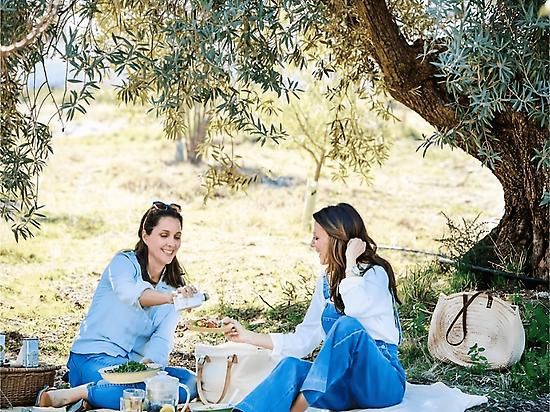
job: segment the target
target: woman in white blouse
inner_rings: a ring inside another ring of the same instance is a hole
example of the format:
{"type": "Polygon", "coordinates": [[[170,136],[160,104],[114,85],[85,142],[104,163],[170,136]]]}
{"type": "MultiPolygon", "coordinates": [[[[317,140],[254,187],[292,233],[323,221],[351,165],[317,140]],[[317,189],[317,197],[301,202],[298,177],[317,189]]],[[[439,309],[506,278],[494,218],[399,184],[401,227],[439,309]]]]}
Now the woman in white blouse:
{"type": "Polygon", "coordinates": [[[248,343],[273,350],[273,356],[283,358],[269,376],[234,409],[243,412],[303,412],[310,406],[321,409],[342,410],[361,408],[386,407],[400,403],[404,395],[406,378],[404,370],[398,358],[397,347],[401,340],[401,330],[396,305],[398,301],[395,278],[391,264],[376,254],[376,245],[368,235],[362,218],[350,204],[340,203],[322,209],[313,215],[315,221],[312,245],[326,269],[317,282],[312,300],[302,323],[297,326],[294,333],[283,334],[279,333],[260,334],[244,329],[240,323],[230,318],[223,319],[234,327],[225,335],[230,341],[248,343]],[[310,353],[322,342],[322,346],[315,360],[311,362],[300,359],[310,353]]]}

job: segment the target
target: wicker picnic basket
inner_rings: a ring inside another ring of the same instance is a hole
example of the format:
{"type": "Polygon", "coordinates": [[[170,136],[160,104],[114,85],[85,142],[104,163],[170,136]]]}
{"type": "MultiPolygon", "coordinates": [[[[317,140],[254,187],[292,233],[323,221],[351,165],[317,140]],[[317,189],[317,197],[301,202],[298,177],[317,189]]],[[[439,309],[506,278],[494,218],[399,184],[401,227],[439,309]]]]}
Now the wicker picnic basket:
{"type": "Polygon", "coordinates": [[[38,391],[46,385],[53,386],[56,372],[61,366],[42,365],[32,368],[18,367],[0,367],[0,408],[5,408],[15,406],[29,406],[34,404],[38,391]]]}

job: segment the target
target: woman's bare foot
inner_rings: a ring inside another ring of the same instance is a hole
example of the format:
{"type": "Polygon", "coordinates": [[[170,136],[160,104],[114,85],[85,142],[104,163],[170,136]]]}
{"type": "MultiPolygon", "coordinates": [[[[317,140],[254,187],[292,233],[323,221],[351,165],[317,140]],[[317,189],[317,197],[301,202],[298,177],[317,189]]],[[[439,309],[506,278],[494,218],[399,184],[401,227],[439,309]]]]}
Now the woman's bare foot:
{"type": "Polygon", "coordinates": [[[43,392],[40,397],[38,406],[43,407],[61,407],[78,401],[82,399],[87,400],[88,395],[87,390],[88,385],[84,384],[73,388],[67,389],[61,389],[46,391],[43,392]]]}

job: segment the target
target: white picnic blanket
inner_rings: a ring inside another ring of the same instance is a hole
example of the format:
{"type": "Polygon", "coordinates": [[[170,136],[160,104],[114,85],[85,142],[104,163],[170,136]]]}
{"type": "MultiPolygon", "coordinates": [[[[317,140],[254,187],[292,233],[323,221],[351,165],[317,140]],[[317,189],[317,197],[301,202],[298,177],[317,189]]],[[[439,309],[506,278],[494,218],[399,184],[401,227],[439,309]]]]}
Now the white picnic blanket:
{"type": "MultiPolygon", "coordinates": [[[[440,382],[429,385],[412,384],[407,382],[403,401],[397,405],[385,408],[357,409],[349,412],[437,412],[445,411],[446,412],[463,412],[467,409],[488,402],[488,398],[485,396],[467,394],[456,388],[451,388],[440,382]]],[[[306,412],[328,412],[328,411],[309,407],[306,412]]]]}
{"type": "MultiPolygon", "coordinates": [[[[489,402],[486,396],[473,395],[465,393],[458,389],[449,387],[439,382],[431,385],[423,385],[407,383],[404,399],[400,404],[391,407],[381,408],[358,409],[348,412],[457,412],[464,412],[466,409],[489,402]]],[[[16,408],[1,409],[2,412],[59,412],[66,408],[45,408],[31,407],[27,408],[15,407],[16,408]]],[[[330,412],[328,411],[309,407],[305,412],[330,412]]],[[[105,409],[98,409],[94,412],[117,412],[105,409]]]]}

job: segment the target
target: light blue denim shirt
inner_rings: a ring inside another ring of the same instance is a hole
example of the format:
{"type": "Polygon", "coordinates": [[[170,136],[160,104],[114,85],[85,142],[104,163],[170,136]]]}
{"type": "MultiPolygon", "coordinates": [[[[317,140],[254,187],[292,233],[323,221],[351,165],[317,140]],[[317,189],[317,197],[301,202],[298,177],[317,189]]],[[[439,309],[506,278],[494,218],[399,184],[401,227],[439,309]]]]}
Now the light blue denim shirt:
{"type": "Polygon", "coordinates": [[[117,253],[102,274],[86,318],[82,321],[79,332],[70,351],[81,354],[91,354],[102,353],[113,356],[122,356],[137,361],[146,358],[165,366],[172,348],[175,329],[180,318],[172,303],[142,308],[138,300],[144,290],[150,288],[162,292],[173,292],[174,288],[161,281],[155,287],[142,279],[140,266],[133,251],[117,253]]]}

